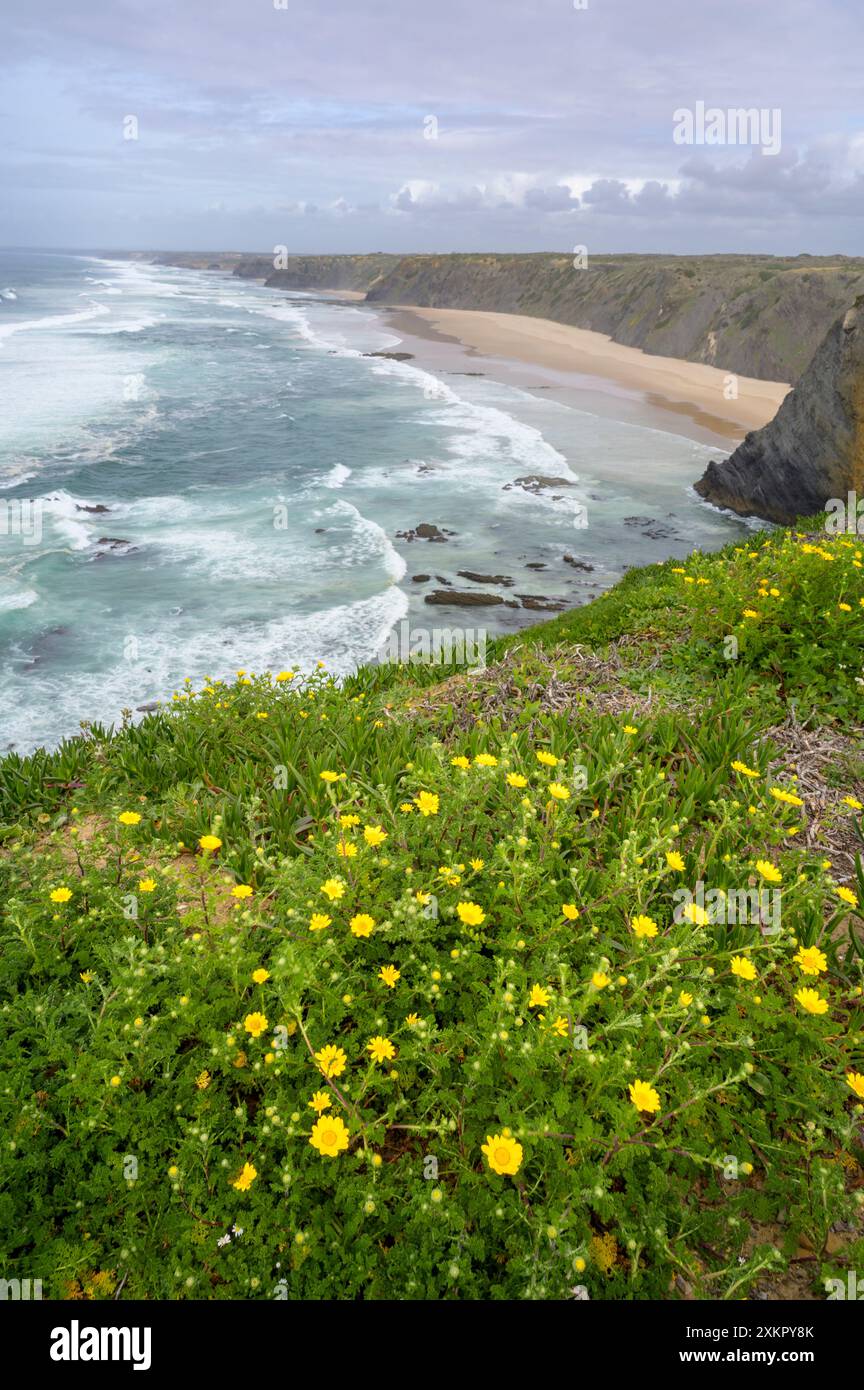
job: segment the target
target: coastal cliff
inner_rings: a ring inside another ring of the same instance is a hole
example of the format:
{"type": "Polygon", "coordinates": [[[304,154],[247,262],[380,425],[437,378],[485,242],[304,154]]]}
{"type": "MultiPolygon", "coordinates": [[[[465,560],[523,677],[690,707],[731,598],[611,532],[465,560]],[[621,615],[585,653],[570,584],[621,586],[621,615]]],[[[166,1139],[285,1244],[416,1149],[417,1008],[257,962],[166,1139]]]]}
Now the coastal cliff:
{"type": "Polygon", "coordinates": [[[291,290],[341,289],[365,292],[369,304],[422,306],[523,314],[602,333],[619,343],[651,353],[714,366],[739,375],[795,384],[834,320],[864,289],[864,258],[832,257],[589,255],[584,269],[576,269],[572,254],[290,255],[283,269],[274,270],[274,256],[221,253],[151,254],[158,263],[228,271],[240,277],[258,279],[271,288],[291,290]]]}
{"type": "Polygon", "coordinates": [[[864,295],[858,295],[853,306],[833,324],[797,386],[782,403],[775,418],[764,427],[749,434],[727,460],[711,464],[694,487],[706,500],[746,516],[754,515],[784,524],[822,509],[831,498],[845,500],[849,491],[864,491],[864,295]]]}

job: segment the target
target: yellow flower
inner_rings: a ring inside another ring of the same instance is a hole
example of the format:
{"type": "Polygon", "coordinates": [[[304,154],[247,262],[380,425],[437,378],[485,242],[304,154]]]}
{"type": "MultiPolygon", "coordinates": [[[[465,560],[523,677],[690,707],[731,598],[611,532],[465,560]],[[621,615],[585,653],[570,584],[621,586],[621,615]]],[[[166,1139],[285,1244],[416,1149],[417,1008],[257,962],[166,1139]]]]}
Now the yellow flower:
{"type": "Polygon", "coordinates": [[[334,783],[340,780],[340,774],[331,770],[324,770],[319,774],[321,779],[328,783],[334,783]]]}
{"type": "Polygon", "coordinates": [[[777,787],[773,787],[769,789],[771,796],[778,801],[788,805],[800,807],[804,805],[803,800],[797,796],[782,789],[777,787]]]}
{"type": "Polygon", "coordinates": [[[339,816],[339,823],[342,828],[347,829],[354,827],[360,824],[360,817],[355,814],[347,813],[339,816]]]}
{"type": "Polygon", "coordinates": [[[743,610],[743,617],[750,619],[756,619],[759,617],[759,613],[755,610],[747,608],[743,610]]]}
{"type": "Polygon", "coordinates": [[[314,931],[319,931],[324,930],[331,925],[332,918],[327,915],[320,913],[313,913],[309,923],[309,930],[314,931]]]}
{"type": "Polygon", "coordinates": [[[757,871],[767,882],[778,883],[782,882],[782,873],[769,861],[762,859],[758,859],[755,865],[757,871]]]}
{"type": "Polygon", "coordinates": [[[661,1107],[660,1099],[656,1090],[647,1082],[638,1079],[629,1085],[629,1092],[630,1100],[638,1111],[648,1113],[659,1112],[661,1107]]]}
{"type": "Polygon", "coordinates": [[[631,927],[636,936],[640,938],[651,938],[656,936],[658,932],[658,928],[656,922],[649,916],[639,914],[631,920],[631,927]]]}
{"type": "Polygon", "coordinates": [[[196,1088],[200,1090],[205,1090],[209,1087],[211,1079],[210,1073],[206,1070],[203,1070],[198,1076],[195,1081],[196,1088]]]}
{"type": "Polygon", "coordinates": [[[860,1099],[864,1100],[864,1075],[854,1072],[846,1073],[846,1078],[847,1083],[853,1091],[860,1099]]]}
{"type": "Polygon", "coordinates": [[[80,979],[86,984],[92,982],[94,975],[89,971],[80,972],[80,979]]]}
{"type": "Polygon", "coordinates": [[[854,797],[850,795],[842,799],[844,804],[855,810],[864,810],[864,805],[854,797]]]}
{"type": "Polygon", "coordinates": [[[349,924],[352,934],[358,937],[370,937],[375,926],[375,921],[369,914],[361,913],[352,917],[349,924]]]}
{"type": "Polygon", "coordinates": [[[231,1182],[231,1186],[238,1191],[248,1191],[257,1176],[257,1171],[253,1165],[247,1162],[243,1166],[239,1175],[231,1182]]]}
{"type": "Polygon", "coordinates": [[[623,733],[630,735],[634,735],[638,733],[638,728],[631,725],[627,724],[623,726],[623,733]]]}
{"type": "Polygon", "coordinates": [[[383,843],[388,837],[386,832],[384,832],[381,826],[368,826],[364,828],[364,838],[367,844],[372,847],[376,847],[383,843]]]}
{"type": "Polygon", "coordinates": [[[497,758],[492,755],[484,753],[480,753],[474,759],[475,765],[489,767],[497,766],[498,761],[497,758]]]}
{"type": "Polygon", "coordinates": [[[502,1134],[487,1135],[487,1143],[481,1146],[481,1150],[486,1157],[490,1169],[498,1175],[513,1175],[518,1171],[523,1159],[523,1147],[511,1137],[509,1131],[502,1134]]]}
{"type": "Polygon", "coordinates": [[[846,887],[839,887],[836,891],[839,898],[846,903],[855,908],[859,906],[856,894],[846,887]]]}
{"type": "Polygon", "coordinates": [[[665,856],[668,867],[676,871],[681,872],[685,870],[685,864],[680,854],[675,851],[667,851],[665,856]]]}
{"type": "Polygon", "coordinates": [[[803,988],[795,993],[795,999],[808,1013],[819,1015],[826,1013],[828,1009],[828,1001],[819,995],[814,989],[803,988]]]}
{"type": "Polygon", "coordinates": [[[827,959],[824,953],[815,947],[800,947],[793,959],[804,974],[817,976],[827,970],[827,959]]]}
{"type": "Polygon", "coordinates": [[[258,968],[253,972],[251,977],[254,982],[259,985],[265,983],[270,977],[270,972],[263,968],[258,968]]]}
{"type": "Polygon", "coordinates": [[[762,775],[756,770],[751,768],[743,762],[736,760],[731,763],[732,769],[741,774],[749,778],[758,778],[762,775]]]}
{"type": "Polygon", "coordinates": [[[380,1035],[375,1035],[367,1045],[367,1050],[371,1055],[373,1062],[380,1064],[388,1060],[392,1060],[396,1055],[396,1050],[391,1041],[380,1035]]]}
{"type": "Polygon", "coordinates": [[[268,1024],[266,1016],[259,1012],[253,1012],[246,1016],[244,1020],[244,1027],[246,1032],[250,1034],[253,1038],[258,1038],[267,1030],[268,1024]]]}
{"type": "Polygon", "coordinates": [[[156,882],[151,878],[146,878],[139,881],[138,886],[138,891],[144,893],[150,893],[156,890],[156,882]]]}
{"type": "Polygon", "coordinates": [[[393,965],[388,965],[381,968],[378,973],[378,977],[387,988],[393,989],[398,981],[401,977],[401,972],[393,965]]]}
{"type": "Polygon", "coordinates": [[[564,1016],[559,1015],[552,1023],[547,1025],[550,1032],[560,1037],[566,1037],[569,1032],[569,1020],[564,1016]]]}
{"type": "Polygon", "coordinates": [[[142,818],[141,814],[133,811],[125,811],[119,814],[118,819],[123,825],[131,826],[139,824],[142,818]]]}
{"type": "Polygon", "coordinates": [[[558,782],[554,782],[549,785],[548,790],[551,796],[557,800],[567,800],[570,796],[570,790],[564,785],[558,782]]]}
{"type": "Polygon", "coordinates": [[[477,858],[473,858],[469,861],[471,869],[479,873],[484,867],[484,860],[477,858]]]}
{"type": "Polygon", "coordinates": [[[314,1109],[319,1115],[325,1110],[331,1107],[332,1101],[328,1092],[319,1090],[314,1093],[310,1101],[307,1103],[309,1107],[314,1109]]]}
{"type": "Polygon", "coordinates": [[[340,879],[329,878],[321,887],[320,891],[332,901],[339,900],[344,896],[345,888],[344,884],[340,879]]]}
{"type": "Polygon", "coordinates": [[[543,750],[537,750],[535,755],[538,761],[545,766],[554,767],[558,765],[559,759],[554,755],[543,750]]]}
{"type": "Polygon", "coordinates": [[[451,759],[451,765],[463,769],[468,769],[471,765],[469,759],[462,754],[451,759]]]}
{"type": "Polygon", "coordinates": [[[473,926],[479,926],[484,922],[486,915],[482,908],[478,904],[468,901],[463,901],[458,903],[457,908],[457,914],[461,922],[466,925],[473,926]]]}
{"type": "Polygon", "coordinates": [[[349,1139],[349,1133],[340,1116],[328,1116],[319,1118],[313,1126],[310,1137],[309,1142],[322,1156],[337,1157],[340,1152],[348,1149],[349,1139]]]}
{"type": "Polygon", "coordinates": [[[110,1078],[110,1085],[113,1087],[118,1087],[121,1083],[121,1079],[119,1075],[115,1075],[110,1078]]]}
{"type": "Polygon", "coordinates": [[[251,885],[239,884],[233,887],[231,891],[233,897],[237,899],[244,899],[250,897],[253,892],[251,885]]]}
{"type": "Polygon", "coordinates": [[[756,978],[757,972],[752,962],[745,957],[739,956],[734,956],[731,961],[731,973],[736,976],[746,981],[751,981],[756,978]]]}
{"type": "Polygon", "coordinates": [[[603,972],[594,972],[591,979],[592,985],[599,990],[603,989],[611,984],[611,978],[603,972]]]}
{"type": "Polygon", "coordinates": [[[313,1055],[324,1075],[329,1078],[337,1077],[343,1072],[347,1063],[347,1056],[341,1048],[331,1043],[313,1055]]]}
{"type": "Polygon", "coordinates": [[[511,787],[521,789],[527,786],[527,778],[519,773],[507,773],[506,780],[507,784],[511,787]]]}
{"type": "Polygon", "coordinates": [[[357,846],[351,842],[339,841],[337,845],[337,853],[340,857],[353,858],[357,856],[357,846]]]}
{"type": "Polygon", "coordinates": [[[295,673],[292,671],[280,671],[275,678],[278,683],[290,681],[294,679],[295,673]]]}
{"type": "Polygon", "coordinates": [[[693,924],[699,926],[703,926],[708,924],[710,920],[710,916],[702,906],[696,903],[689,903],[684,908],[682,914],[683,918],[693,924]]]}
{"type": "Polygon", "coordinates": [[[409,814],[414,812],[415,808],[412,802],[403,802],[399,806],[400,813],[409,814]]]}
{"type": "Polygon", "coordinates": [[[538,984],[534,984],[531,989],[528,1004],[532,1008],[545,1008],[549,1005],[550,996],[549,992],[538,984]]]}
{"type": "Polygon", "coordinates": [[[405,1022],[412,1027],[416,1026],[420,1021],[420,1016],[413,1012],[406,1016],[405,1022]]]}
{"type": "Polygon", "coordinates": [[[215,851],[222,847],[222,842],[220,838],[211,834],[207,834],[199,838],[198,842],[201,849],[207,852],[215,851]]]}
{"type": "Polygon", "coordinates": [[[574,921],[578,919],[580,915],[579,911],[575,904],[571,903],[566,903],[561,907],[562,915],[568,920],[574,921]]]}
{"type": "Polygon", "coordinates": [[[437,814],[439,810],[439,798],[437,794],[421,791],[414,799],[415,804],[424,817],[437,814]]]}
{"type": "Polygon", "coordinates": [[[693,995],[685,991],[681,991],[678,998],[679,1005],[683,1007],[688,1007],[693,1001],[693,995]]]}
{"type": "Polygon", "coordinates": [[[72,891],[66,887],[60,887],[51,891],[50,896],[50,900],[55,903],[64,903],[69,901],[72,896],[72,891]]]}

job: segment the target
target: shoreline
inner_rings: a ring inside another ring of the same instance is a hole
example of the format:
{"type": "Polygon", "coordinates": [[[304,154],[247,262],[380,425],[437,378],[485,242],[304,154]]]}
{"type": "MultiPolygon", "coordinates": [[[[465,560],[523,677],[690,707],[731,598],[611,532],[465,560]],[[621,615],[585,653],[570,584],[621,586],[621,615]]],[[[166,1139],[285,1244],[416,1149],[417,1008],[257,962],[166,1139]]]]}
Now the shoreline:
{"type": "Polygon", "coordinates": [[[605,397],[619,418],[621,403],[628,400],[658,419],[657,427],[725,447],[772,420],[791,385],[737,376],[737,399],[727,400],[723,394],[733,374],[708,365],[656,356],[614,342],[604,334],[517,314],[421,307],[369,305],[423,362],[457,348],[479,374],[499,375],[513,385],[514,372],[527,391],[559,388],[605,397]],[[479,373],[481,363],[499,370],[479,373]]]}

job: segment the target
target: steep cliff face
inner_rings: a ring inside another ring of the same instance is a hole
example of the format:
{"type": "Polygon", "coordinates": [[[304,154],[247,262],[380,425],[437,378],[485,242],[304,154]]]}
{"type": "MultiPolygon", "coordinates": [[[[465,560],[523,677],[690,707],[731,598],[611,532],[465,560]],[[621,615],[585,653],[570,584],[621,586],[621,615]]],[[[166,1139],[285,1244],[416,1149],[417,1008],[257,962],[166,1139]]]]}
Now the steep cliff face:
{"type": "Polygon", "coordinates": [[[629,255],[589,256],[585,269],[575,268],[572,254],[291,255],[284,269],[274,270],[274,256],[233,253],[159,253],[150,257],[164,264],[225,269],[240,277],[260,279],[270,287],[291,290],[342,289],[366,292],[369,303],[470,309],[526,314],[604,333],[617,342],[649,352],[712,365],[740,375],[785,382],[797,381],[833,321],[864,288],[864,260],[840,256],[781,258],[741,255],[693,256],[629,255]]]}
{"type": "Polygon", "coordinates": [[[542,255],[429,255],[404,257],[368,291],[368,302],[471,309],[526,314],[604,333],[618,342],[651,353],[711,364],[733,373],[770,380],[796,382],[834,319],[864,287],[864,263],[860,259],[801,257],[789,259],[743,255],[692,257],[626,255],[589,257],[586,269],[575,269],[572,256],[542,255]]]}
{"type": "Polygon", "coordinates": [[[752,515],[787,524],[799,517],[821,510],[830,498],[845,500],[849,491],[864,492],[864,295],[859,295],[852,307],[834,323],[795,389],[784,400],[775,418],[768,425],[749,434],[726,461],[711,464],[695,487],[705,499],[744,515],[752,515]]]}
{"type": "Polygon", "coordinates": [[[353,291],[367,291],[397,264],[401,257],[380,253],[364,255],[331,255],[289,256],[284,269],[274,270],[274,256],[242,258],[232,270],[239,277],[263,279],[268,287],[300,290],[305,289],[349,289],[353,291]]]}

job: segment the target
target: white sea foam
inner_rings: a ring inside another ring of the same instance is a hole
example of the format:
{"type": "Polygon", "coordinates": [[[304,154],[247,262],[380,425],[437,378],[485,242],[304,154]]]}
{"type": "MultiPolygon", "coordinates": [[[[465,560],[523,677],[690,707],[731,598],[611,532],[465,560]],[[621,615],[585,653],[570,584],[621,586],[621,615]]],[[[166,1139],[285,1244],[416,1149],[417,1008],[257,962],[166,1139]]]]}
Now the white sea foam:
{"type": "Polygon", "coordinates": [[[338,462],[330,471],[323,480],[323,485],[330,489],[340,489],[351,475],[352,471],[350,468],[338,462]]]}
{"type": "Polygon", "coordinates": [[[39,594],[33,589],[14,589],[9,591],[7,585],[0,589],[0,610],[9,611],[28,608],[39,600],[39,594]]]}
{"type": "Polygon", "coordinates": [[[0,339],[8,337],[15,333],[28,330],[48,330],[73,324],[84,322],[111,312],[108,307],[94,302],[92,307],[79,313],[60,315],[47,315],[39,319],[14,321],[9,323],[0,324],[0,339]]]}

